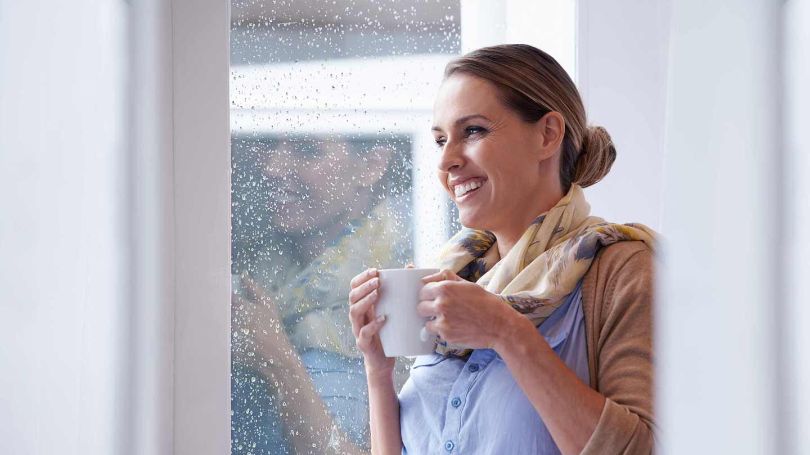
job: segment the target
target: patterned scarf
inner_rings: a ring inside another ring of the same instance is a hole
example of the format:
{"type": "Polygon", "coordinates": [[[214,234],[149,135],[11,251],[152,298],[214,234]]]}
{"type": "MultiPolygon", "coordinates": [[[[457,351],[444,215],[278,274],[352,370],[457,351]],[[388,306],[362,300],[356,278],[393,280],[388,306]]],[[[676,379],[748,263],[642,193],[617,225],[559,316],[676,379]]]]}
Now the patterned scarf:
{"type": "MultiPolygon", "coordinates": [[[[491,232],[465,228],[451,238],[440,253],[437,264],[439,268],[451,270],[464,279],[478,284],[488,291],[500,295],[503,300],[538,326],[560,306],[586,273],[600,248],[620,241],[639,240],[654,250],[655,232],[640,224],[611,224],[597,217],[589,216],[590,207],[580,186],[574,184],[566,195],[551,209],[534,220],[517,243],[502,260],[499,256],[495,237],[491,232]]],[[[435,351],[443,355],[467,356],[472,350],[440,340],[435,351]]]]}

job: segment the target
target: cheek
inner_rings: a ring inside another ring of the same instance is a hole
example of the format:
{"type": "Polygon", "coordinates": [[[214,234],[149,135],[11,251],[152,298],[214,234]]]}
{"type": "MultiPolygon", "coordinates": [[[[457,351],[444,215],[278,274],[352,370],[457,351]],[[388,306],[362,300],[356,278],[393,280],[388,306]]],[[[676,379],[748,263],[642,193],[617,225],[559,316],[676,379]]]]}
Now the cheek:
{"type": "Polygon", "coordinates": [[[483,156],[481,165],[486,171],[491,181],[492,180],[496,187],[504,189],[524,186],[539,177],[535,169],[531,160],[524,156],[520,155],[519,151],[505,147],[500,150],[494,151],[483,156]]]}
{"type": "Polygon", "coordinates": [[[305,184],[309,187],[317,186],[317,183],[320,178],[321,173],[318,168],[308,164],[303,164],[299,169],[298,175],[305,184]]]}
{"type": "Polygon", "coordinates": [[[447,191],[449,191],[447,184],[448,173],[442,171],[438,171],[436,175],[437,175],[437,179],[440,185],[447,191]]]}
{"type": "Polygon", "coordinates": [[[262,164],[261,169],[264,176],[271,177],[279,177],[285,175],[289,173],[287,168],[285,168],[285,160],[273,157],[268,159],[262,164]]]}
{"type": "Polygon", "coordinates": [[[314,202],[329,198],[329,191],[328,174],[323,173],[317,166],[311,167],[308,165],[304,165],[300,171],[299,176],[308,194],[308,199],[312,202],[314,202]]]}

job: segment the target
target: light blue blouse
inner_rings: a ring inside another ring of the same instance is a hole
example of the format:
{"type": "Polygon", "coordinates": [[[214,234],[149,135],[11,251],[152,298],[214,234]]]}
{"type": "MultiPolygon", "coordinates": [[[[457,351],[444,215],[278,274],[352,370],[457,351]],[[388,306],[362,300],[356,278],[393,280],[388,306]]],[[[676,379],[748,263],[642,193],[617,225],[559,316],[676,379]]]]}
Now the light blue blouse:
{"type": "MultiPolygon", "coordinates": [[[[560,454],[558,449],[542,420],[512,376],[505,363],[495,351],[488,349],[473,350],[469,358],[447,357],[436,354],[417,357],[408,380],[399,394],[401,432],[403,444],[402,454],[560,454]]],[[[537,328],[553,349],[586,385],[589,379],[584,317],[581,309],[581,282],[561,306],[537,328]]]]}

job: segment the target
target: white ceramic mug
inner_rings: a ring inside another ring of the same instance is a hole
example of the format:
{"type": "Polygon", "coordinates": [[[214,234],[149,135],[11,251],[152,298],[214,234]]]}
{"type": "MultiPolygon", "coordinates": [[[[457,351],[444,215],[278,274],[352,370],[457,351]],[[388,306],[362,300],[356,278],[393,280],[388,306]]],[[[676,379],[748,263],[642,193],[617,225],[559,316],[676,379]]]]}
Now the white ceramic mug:
{"type": "Polygon", "coordinates": [[[424,326],[427,319],[419,316],[416,309],[419,299],[418,295],[423,285],[421,278],[439,272],[439,269],[428,269],[406,268],[404,269],[387,269],[379,270],[379,298],[376,304],[376,315],[386,314],[386,321],[379,333],[384,352],[387,357],[424,355],[432,353],[435,348],[435,336],[429,335],[424,331],[424,326]]]}

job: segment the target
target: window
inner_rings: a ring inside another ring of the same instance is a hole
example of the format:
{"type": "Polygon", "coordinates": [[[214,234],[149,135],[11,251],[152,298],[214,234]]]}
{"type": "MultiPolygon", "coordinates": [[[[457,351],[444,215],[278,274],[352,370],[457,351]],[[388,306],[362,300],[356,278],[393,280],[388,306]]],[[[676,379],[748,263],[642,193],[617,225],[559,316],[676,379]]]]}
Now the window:
{"type": "MultiPolygon", "coordinates": [[[[424,263],[453,230],[448,202],[435,181],[435,153],[430,130],[430,112],[445,62],[460,52],[460,6],[457,0],[388,2],[342,1],[327,3],[284,1],[262,3],[245,0],[232,1],[231,54],[232,202],[232,448],[233,454],[367,452],[369,448],[367,392],[361,355],[355,346],[348,317],[348,283],[353,276],[369,266],[385,268],[424,263]]],[[[408,362],[399,362],[396,377],[400,384],[407,378],[408,362]]]]}

